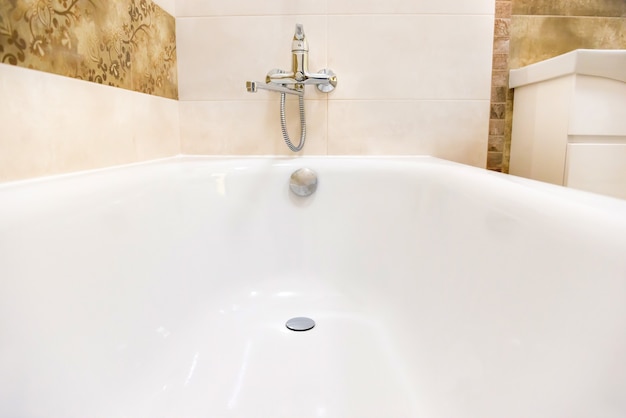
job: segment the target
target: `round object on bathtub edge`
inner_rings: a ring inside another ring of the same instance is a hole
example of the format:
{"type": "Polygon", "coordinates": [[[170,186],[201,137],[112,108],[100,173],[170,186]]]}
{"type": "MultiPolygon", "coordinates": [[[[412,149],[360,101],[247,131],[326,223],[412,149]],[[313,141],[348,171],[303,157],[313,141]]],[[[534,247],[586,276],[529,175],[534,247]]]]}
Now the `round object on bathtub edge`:
{"type": "Polygon", "coordinates": [[[314,171],[308,168],[300,168],[292,173],[289,186],[291,191],[298,196],[304,197],[309,196],[315,192],[317,187],[317,181],[318,183],[317,175],[314,171]]]}
{"type": "Polygon", "coordinates": [[[310,318],[304,317],[296,317],[288,320],[285,325],[289,330],[296,331],[307,331],[311,329],[316,325],[314,321],[310,318]]]}

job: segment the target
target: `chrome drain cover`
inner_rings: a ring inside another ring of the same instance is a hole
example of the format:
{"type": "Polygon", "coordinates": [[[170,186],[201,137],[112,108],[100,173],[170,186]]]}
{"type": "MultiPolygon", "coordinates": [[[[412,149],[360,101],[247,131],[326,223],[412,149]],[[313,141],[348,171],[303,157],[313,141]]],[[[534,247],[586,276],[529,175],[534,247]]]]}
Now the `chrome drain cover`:
{"type": "Polygon", "coordinates": [[[305,197],[309,196],[315,192],[317,187],[318,182],[317,175],[314,171],[308,168],[300,168],[292,173],[289,186],[291,191],[296,195],[301,197],[305,197]]]}
{"type": "Polygon", "coordinates": [[[307,331],[311,329],[315,326],[315,322],[311,318],[303,317],[297,317],[289,319],[286,323],[286,327],[293,331],[307,331]]]}

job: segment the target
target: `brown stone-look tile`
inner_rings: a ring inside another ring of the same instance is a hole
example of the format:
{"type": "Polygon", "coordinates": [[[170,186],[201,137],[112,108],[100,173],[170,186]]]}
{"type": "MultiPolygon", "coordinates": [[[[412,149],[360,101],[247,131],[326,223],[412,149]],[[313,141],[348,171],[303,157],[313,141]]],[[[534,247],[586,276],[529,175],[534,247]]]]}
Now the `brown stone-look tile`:
{"type": "Polygon", "coordinates": [[[510,18],[512,14],[512,2],[510,1],[496,1],[495,16],[497,18],[510,18]]]}
{"type": "Polygon", "coordinates": [[[509,54],[509,42],[510,42],[508,38],[496,38],[495,40],[494,38],[494,43],[493,54],[509,54]]]}
{"type": "Polygon", "coordinates": [[[496,136],[504,136],[505,130],[505,120],[501,119],[499,120],[491,119],[489,123],[489,135],[496,136]]]}
{"type": "Polygon", "coordinates": [[[494,54],[493,58],[492,65],[493,70],[508,70],[509,56],[508,54],[494,54]]]}
{"type": "Polygon", "coordinates": [[[492,84],[491,82],[492,87],[507,87],[508,89],[508,76],[509,72],[507,71],[502,71],[494,70],[492,74],[492,84]]]}
{"type": "Polygon", "coordinates": [[[491,94],[491,103],[505,103],[507,98],[507,87],[492,87],[491,94]]]}
{"type": "Polygon", "coordinates": [[[616,17],[626,17],[626,1],[622,0],[513,0],[512,5],[512,15],[544,15],[577,16],[616,17]]]}
{"type": "Polygon", "coordinates": [[[501,152],[488,152],[487,157],[487,169],[490,170],[497,171],[501,171],[502,169],[503,153],[501,152]]]}
{"type": "Polygon", "coordinates": [[[510,19],[497,18],[495,19],[494,32],[494,37],[497,38],[505,37],[509,37],[510,33],[509,31],[510,23],[510,19]]]}
{"type": "Polygon", "coordinates": [[[505,117],[505,106],[507,106],[503,103],[493,104],[492,102],[490,112],[490,119],[504,119],[505,117]]]}
{"type": "Polygon", "coordinates": [[[502,136],[494,136],[490,135],[488,138],[488,151],[491,152],[503,152],[504,146],[504,137],[502,136]]]}
{"type": "Polygon", "coordinates": [[[626,19],[620,18],[595,18],[528,16],[514,16],[511,21],[510,68],[518,68],[562,54],[579,48],[596,49],[626,49],[626,19]]]}

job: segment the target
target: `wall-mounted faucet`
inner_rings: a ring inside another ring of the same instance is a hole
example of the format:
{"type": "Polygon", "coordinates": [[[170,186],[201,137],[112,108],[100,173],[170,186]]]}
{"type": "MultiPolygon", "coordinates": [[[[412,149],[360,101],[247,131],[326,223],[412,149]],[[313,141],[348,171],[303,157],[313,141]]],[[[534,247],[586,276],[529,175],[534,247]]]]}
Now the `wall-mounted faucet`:
{"type": "Polygon", "coordinates": [[[325,92],[330,92],[336,87],[337,83],[336,75],[330,70],[324,69],[316,73],[310,73],[308,66],[309,65],[308,54],[309,48],[302,24],[296,24],[295,33],[292,42],[292,71],[284,71],[279,69],[271,70],[266,77],[266,83],[272,83],[292,86],[313,84],[317,85],[319,90],[325,92]]]}
{"type": "Polygon", "coordinates": [[[308,54],[309,48],[302,24],[296,24],[295,31],[292,42],[292,67],[291,71],[276,69],[271,70],[267,73],[265,83],[256,81],[246,81],[246,87],[248,92],[254,93],[262,89],[281,93],[281,126],[284,140],[290,149],[295,152],[300,151],[304,145],[306,134],[303,97],[305,85],[316,85],[319,91],[326,93],[333,91],[337,84],[337,78],[333,70],[323,69],[316,73],[310,73],[308,67],[308,54]],[[299,146],[294,146],[290,141],[286,126],[285,113],[285,94],[297,95],[299,99],[301,126],[301,136],[299,146]]]}

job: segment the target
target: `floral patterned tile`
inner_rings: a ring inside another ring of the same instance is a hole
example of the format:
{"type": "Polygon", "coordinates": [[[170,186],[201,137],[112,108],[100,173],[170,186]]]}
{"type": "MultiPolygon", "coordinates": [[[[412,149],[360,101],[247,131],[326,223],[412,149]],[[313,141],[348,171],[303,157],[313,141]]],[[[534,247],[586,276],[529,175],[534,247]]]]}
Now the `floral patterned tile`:
{"type": "Polygon", "coordinates": [[[178,98],[175,32],[175,19],[150,0],[0,0],[0,62],[43,71],[173,99],[178,98]]]}

